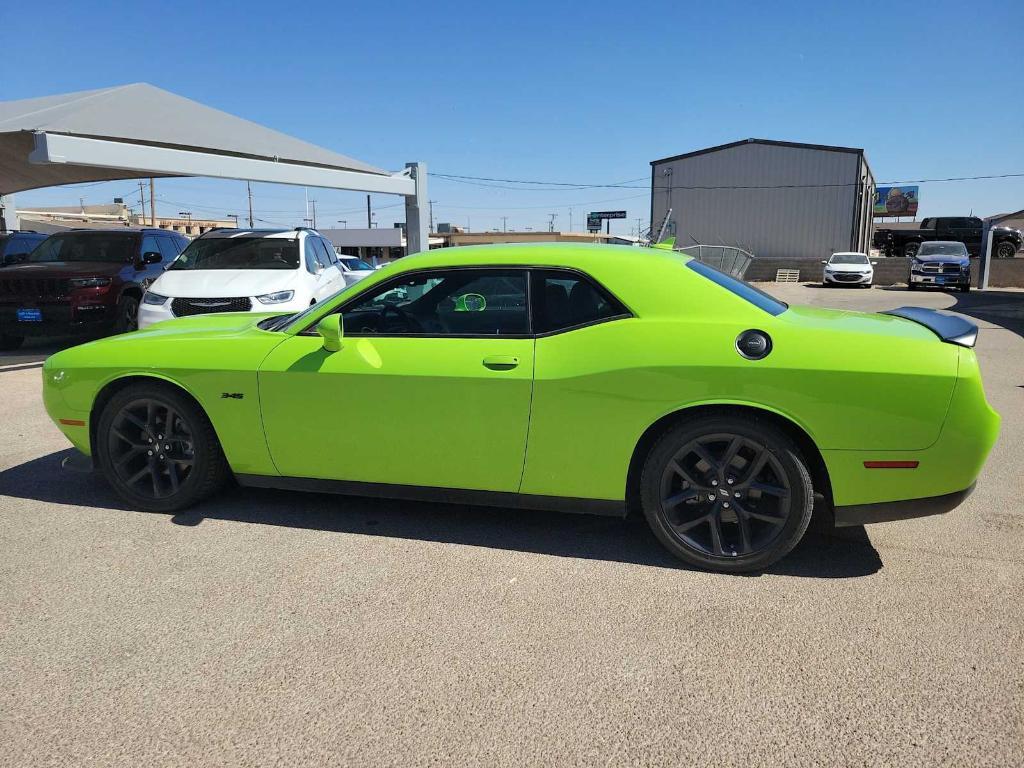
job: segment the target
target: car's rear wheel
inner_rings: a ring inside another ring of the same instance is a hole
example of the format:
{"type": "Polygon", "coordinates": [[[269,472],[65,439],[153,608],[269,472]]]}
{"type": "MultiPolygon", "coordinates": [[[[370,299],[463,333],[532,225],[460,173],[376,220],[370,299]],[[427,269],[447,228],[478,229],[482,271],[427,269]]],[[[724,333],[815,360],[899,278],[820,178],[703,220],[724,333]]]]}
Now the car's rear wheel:
{"type": "Polygon", "coordinates": [[[809,471],[795,444],[786,434],[767,422],[753,417],[709,416],[678,425],[665,433],[653,447],[645,463],[641,480],[641,496],[644,513],[655,535],[670,552],[689,564],[714,571],[739,572],[764,569],[789,553],[802,537],[811,519],[813,495],[809,471]]]}
{"type": "Polygon", "coordinates": [[[995,254],[997,258],[1013,258],[1016,253],[1016,246],[1010,241],[1003,241],[997,244],[995,254]]]}
{"type": "Polygon", "coordinates": [[[0,334],[0,350],[5,351],[9,351],[19,349],[23,344],[25,337],[5,334],[0,334]]]}
{"type": "Polygon", "coordinates": [[[171,386],[158,383],[131,385],[116,393],[102,410],[97,427],[95,445],[99,466],[114,489],[134,507],[148,511],[169,512],[187,508],[218,490],[228,477],[229,470],[218,439],[206,415],[191,399],[171,386]]]}

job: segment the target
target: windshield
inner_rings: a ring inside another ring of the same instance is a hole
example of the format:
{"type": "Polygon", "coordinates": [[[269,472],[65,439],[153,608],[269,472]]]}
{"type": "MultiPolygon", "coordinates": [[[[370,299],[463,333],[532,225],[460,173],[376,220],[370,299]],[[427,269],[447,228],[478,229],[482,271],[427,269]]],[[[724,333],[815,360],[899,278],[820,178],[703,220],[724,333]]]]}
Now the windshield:
{"type": "Polygon", "coordinates": [[[126,262],[134,256],[138,239],[137,235],[133,234],[101,232],[82,232],[54,235],[45,240],[31,252],[27,260],[32,263],[67,262],[98,262],[121,263],[126,262]]]}
{"type": "Polygon", "coordinates": [[[788,305],[776,299],[767,293],[743,281],[730,276],[707,264],[693,259],[685,263],[687,267],[752,304],[774,316],[778,315],[788,309],[788,305]]]}
{"type": "Polygon", "coordinates": [[[936,255],[967,256],[967,251],[965,245],[960,243],[925,242],[920,245],[917,256],[936,255]]]}
{"type": "Polygon", "coordinates": [[[200,238],[191,242],[168,269],[172,270],[293,270],[299,268],[299,247],[297,239],[291,238],[249,236],[241,237],[200,238]]]}
{"type": "Polygon", "coordinates": [[[867,255],[856,253],[848,253],[846,254],[835,254],[831,256],[829,263],[843,265],[863,265],[868,263],[867,255]]]}
{"type": "Polygon", "coordinates": [[[360,259],[352,257],[341,257],[341,260],[348,269],[354,271],[373,271],[374,268],[366,262],[360,259]]]}

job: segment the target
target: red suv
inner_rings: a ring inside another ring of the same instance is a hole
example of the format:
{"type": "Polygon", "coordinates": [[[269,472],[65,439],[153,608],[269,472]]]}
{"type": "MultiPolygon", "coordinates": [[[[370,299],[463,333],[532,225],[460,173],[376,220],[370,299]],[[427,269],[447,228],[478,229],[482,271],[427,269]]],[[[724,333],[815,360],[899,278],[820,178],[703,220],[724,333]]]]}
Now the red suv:
{"type": "Polygon", "coordinates": [[[75,230],[50,236],[36,247],[23,263],[0,269],[0,350],[18,349],[26,336],[98,335],[136,329],[139,303],[145,290],[179,254],[189,241],[177,233],[156,229],[118,229],[114,230],[75,230]]]}

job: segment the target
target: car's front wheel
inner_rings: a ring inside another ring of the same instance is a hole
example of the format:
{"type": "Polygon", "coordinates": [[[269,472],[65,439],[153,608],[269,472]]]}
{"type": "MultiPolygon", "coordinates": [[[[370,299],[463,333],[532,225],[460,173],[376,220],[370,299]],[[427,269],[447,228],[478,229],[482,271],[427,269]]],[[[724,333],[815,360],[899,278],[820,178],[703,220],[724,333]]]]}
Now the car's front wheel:
{"type": "Polygon", "coordinates": [[[810,476],[805,462],[793,441],[774,425],[755,417],[709,416],[682,423],[666,432],[656,443],[645,462],[641,480],[641,498],[645,517],[658,539],[670,552],[689,564],[715,571],[740,572],[764,569],[789,553],[802,537],[811,519],[813,496],[810,476]]]}
{"type": "Polygon", "coordinates": [[[116,309],[115,330],[116,333],[124,333],[136,330],[138,329],[138,320],[139,300],[132,296],[122,296],[119,301],[116,309]]]}
{"type": "Polygon", "coordinates": [[[136,508],[148,511],[171,512],[189,507],[218,490],[228,477],[229,470],[214,429],[203,411],[187,395],[171,386],[155,382],[131,385],[117,392],[104,407],[97,424],[95,447],[99,466],[115,491],[136,508]]]}
{"type": "Polygon", "coordinates": [[[997,258],[1012,258],[1015,256],[1017,249],[1014,243],[1010,241],[1003,241],[997,244],[995,254],[997,258]]]}

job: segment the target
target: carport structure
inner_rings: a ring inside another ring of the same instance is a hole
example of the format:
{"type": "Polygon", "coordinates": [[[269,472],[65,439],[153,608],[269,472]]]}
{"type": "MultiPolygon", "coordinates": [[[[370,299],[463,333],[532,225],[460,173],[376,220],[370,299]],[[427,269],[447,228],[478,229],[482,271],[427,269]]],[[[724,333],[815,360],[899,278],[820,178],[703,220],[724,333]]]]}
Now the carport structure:
{"type": "Polygon", "coordinates": [[[23,100],[0,102],[0,228],[16,219],[13,198],[15,192],[65,184],[151,177],[213,177],[355,191],[401,195],[405,200],[409,254],[428,249],[426,164],[408,162],[402,171],[391,173],[144,83],[23,100]]]}

